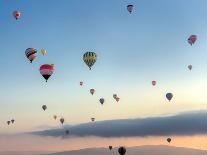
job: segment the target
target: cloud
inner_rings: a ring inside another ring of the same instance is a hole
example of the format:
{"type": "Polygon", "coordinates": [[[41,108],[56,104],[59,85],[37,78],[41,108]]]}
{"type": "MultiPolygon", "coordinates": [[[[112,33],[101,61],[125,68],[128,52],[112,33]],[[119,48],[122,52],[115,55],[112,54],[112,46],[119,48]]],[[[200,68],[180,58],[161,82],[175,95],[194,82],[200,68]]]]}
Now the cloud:
{"type": "MultiPolygon", "coordinates": [[[[71,126],[63,126],[70,131],[70,135],[75,136],[81,137],[86,136],[111,137],[131,137],[138,136],[142,137],[147,136],[155,136],[184,135],[182,136],[194,135],[207,134],[207,111],[197,111],[195,112],[183,113],[171,116],[159,117],[140,118],[134,119],[129,119],[111,120],[95,122],[88,123],[71,126]]],[[[63,136],[65,130],[61,129],[51,129],[47,130],[33,132],[32,134],[44,136],[55,136],[53,137],[63,136]]]]}

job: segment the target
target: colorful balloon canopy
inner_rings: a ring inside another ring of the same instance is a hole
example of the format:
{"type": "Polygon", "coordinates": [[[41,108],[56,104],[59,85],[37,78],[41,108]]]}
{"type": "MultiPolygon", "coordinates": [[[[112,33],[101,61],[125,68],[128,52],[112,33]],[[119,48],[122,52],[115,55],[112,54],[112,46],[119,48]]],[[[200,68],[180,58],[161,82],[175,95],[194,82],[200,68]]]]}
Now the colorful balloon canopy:
{"type": "Polygon", "coordinates": [[[25,52],[26,57],[29,59],[32,64],[33,60],[37,57],[37,49],[33,48],[27,48],[25,52]]]}
{"type": "Polygon", "coordinates": [[[45,111],[47,108],[47,106],[46,105],[42,105],[42,109],[45,111]]]}
{"type": "Polygon", "coordinates": [[[130,14],[132,13],[133,9],[134,6],[132,5],[127,5],[127,9],[130,14]]]}
{"type": "Polygon", "coordinates": [[[166,97],[170,102],[173,97],[173,94],[172,93],[168,93],[167,92],[166,97]]]}
{"type": "Polygon", "coordinates": [[[118,152],[120,155],[124,155],[126,152],[126,148],[122,146],[123,147],[119,147],[118,152]]]}
{"type": "Polygon", "coordinates": [[[197,35],[192,35],[188,38],[188,42],[191,46],[196,42],[197,38],[197,35]]]}
{"type": "Polygon", "coordinates": [[[16,20],[18,20],[21,16],[21,15],[20,11],[17,10],[13,12],[13,15],[16,20]]]}
{"type": "Polygon", "coordinates": [[[89,68],[91,71],[91,68],[95,63],[97,59],[97,56],[95,52],[87,52],[83,55],[83,59],[86,64],[89,68]]]}
{"type": "Polygon", "coordinates": [[[54,65],[52,64],[43,64],[45,65],[41,65],[39,70],[41,75],[45,78],[46,82],[47,82],[47,81],[53,73],[54,71],[54,65]]]}
{"type": "Polygon", "coordinates": [[[44,49],[42,49],[41,52],[43,56],[48,52],[44,49]]]}

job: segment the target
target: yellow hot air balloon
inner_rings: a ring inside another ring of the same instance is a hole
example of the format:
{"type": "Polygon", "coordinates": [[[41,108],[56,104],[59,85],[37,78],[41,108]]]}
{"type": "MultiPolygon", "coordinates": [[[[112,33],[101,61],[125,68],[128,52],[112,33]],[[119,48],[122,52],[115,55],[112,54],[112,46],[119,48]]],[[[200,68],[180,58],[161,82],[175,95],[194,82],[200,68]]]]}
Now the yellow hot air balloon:
{"type": "Polygon", "coordinates": [[[86,64],[89,68],[91,70],[92,65],[93,66],[97,59],[97,57],[96,53],[92,52],[87,52],[83,55],[83,59],[86,64]]]}
{"type": "Polygon", "coordinates": [[[45,49],[42,49],[41,51],[44,56],[47,52],[45,49]]]}

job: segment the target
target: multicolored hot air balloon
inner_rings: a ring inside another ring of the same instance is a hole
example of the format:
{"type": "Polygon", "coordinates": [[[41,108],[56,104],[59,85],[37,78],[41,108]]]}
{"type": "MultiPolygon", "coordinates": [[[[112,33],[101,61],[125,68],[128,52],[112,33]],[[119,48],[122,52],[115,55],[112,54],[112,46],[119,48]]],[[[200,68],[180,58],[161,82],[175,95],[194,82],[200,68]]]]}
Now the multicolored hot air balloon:
{"type": "Polygon", "coordinates": [[[121,146],[118,150],[118,152],[120,155],[124,155],[126,152],[126,148],[122,146],[122,148],[121,146]]]}
{"type": "Polygon", "coordinates": [[[60,117],[60,123],[63,124],[65,120],[64,120],[63,116],[61,119],[60,117]]]}
{"type": "Polygon", "coordinates": [[[41,52],[43,56],[48,52],[44,49],[42,49],[41,52]]]}
{"type": "Polygon", "coordinates": [[[152,81],[152,85],[155,86],[157,82],[156,81],[152,81]]]}
{"type": "Polygon", "coordinates": [[[54,71],[54,65],[52,64],[43,64],[45,65],[41,65],[39,70],[41,75],[45,78],[46,82],[47,82],[47,81],[53,73],[54,71]]]}
{"type": "Polygon", "coordinates": [[[20,11],[17,10],[13,12],[13,15],[16,20],[18,20],[21,16],[21,15],[20,11]]]}
{"type": "Polygon", "coordinates": [[[100,100],[99,100],[102,105],[104,105],[102,104],[106,101],[105,100],[104,98],[100,98],[100,100]]]}
{"type": "Polygon", "coordinates": [[[132,13],[133,9],[134,6],[130,4],[131,5],[127,5],[127,9],[130,14],[132,13]]]}
{"type": "Polygon", "coordinates": [[[37,49],[33,48],[27,48],[25,52],[26,57],[29,59],[32,64],[33,60],[37,57],[37,49]]]}
{"type": "Polygon", "coordinates": [[[109,150],[112,150],[113,147],[111,146],[109,146],[109,150]]]}
{"type": "Polygon", "coordinates": [[[166,97],[170,102],[173,97],[173,94],[172,93],[168,93],[167,92],[166,97]]]}
{"type": "Polygon", "coordinates": [[[80,81],[80,86],[83,86],[83,81],[80,81]]]}
{"type": "Polygon", "coordinates": [[[188,42],[191,46],[196,42],[197,38],[197,35],[192,35],[188,38],[188,42]]]}
{"type": "Polygon", "coordinates": [[[171,138],[167,138],[167,142],[170,143],[171,142],[171,138]]]}
{"type": "Polygon", "coordinates": [[[95,118],[91,118],[91,121],[94,122],[95,120],[95,118]]]}
{"type": "Polygon", "coordinates": [[[188,69],[191,70],[192,70],[192,65],[188,65],[188,69]]]}
{"type": "Polygon", "coordinates": [[[90,89],[90,93],[93,95],[95,93],[95,89],[90,89]]]}
{"type": "Polygon", "coordinates": [[[47,108],[47,106],[46,105],[42,105],[42,109],[45,111],[47,108]]]}
{"type": "Polygon", "coordinates": [[[94,52],[87,52],[83,55],[83,59],[86,64],[89,68],[91,71],[91,68],[95,63],[97,59],[97,54],[94,52]]]}

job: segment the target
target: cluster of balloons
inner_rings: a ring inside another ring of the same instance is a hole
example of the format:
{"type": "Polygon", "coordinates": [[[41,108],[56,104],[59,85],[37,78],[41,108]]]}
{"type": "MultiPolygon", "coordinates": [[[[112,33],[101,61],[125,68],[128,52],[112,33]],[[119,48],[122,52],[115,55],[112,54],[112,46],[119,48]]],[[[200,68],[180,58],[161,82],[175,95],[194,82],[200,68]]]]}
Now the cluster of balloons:
{"type": "Polygon", "coordinates": [[[16,122],[14,121],[16,120],[12,119],[8,121],[7,122],[8,125],[13,124],[16,122]]]}
{"type": "Polygon", "coordinates": [[[120,98],[116,95],[118,94],[113,94],[113,98],[117,101],[115,102],[119,102],[120,98]]]}

